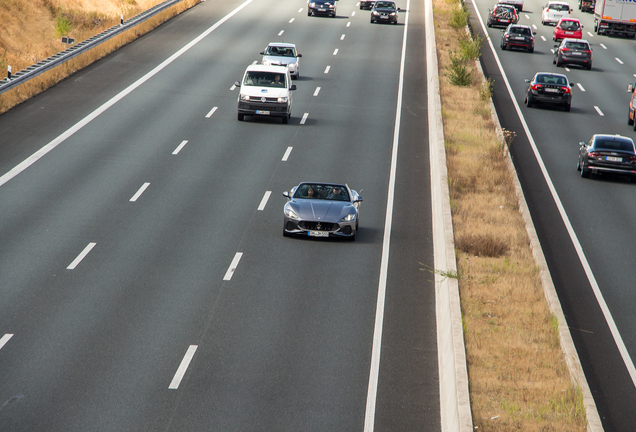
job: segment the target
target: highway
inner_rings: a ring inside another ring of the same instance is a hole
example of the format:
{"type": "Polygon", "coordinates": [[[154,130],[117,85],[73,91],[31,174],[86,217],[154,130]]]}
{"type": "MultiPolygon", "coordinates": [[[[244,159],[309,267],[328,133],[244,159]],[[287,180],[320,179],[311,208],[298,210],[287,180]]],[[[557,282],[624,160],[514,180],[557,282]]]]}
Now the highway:
{"type": "MultiPolygon", "coordinates": [[[[441,430],[433,274],[422,269],[433,268],[428,154],[423,2],[410,2],[408,27],[403,13],[397,26],[369,24],[369,11],[360,11],[353,0],[339,0],[336,18],[308,17],[306,1],[206,1],[0,117],[0,427],[1,431],[352,431],[441,430]],[[345,182],[364,197],[356,242],[282,237],[283,192],[305,180],[345,182]],[[303,55],[290,124],[267,118],[237,120],[237,92],[233,84],[271,41],[294,42],[303,55]],[[385,289],[379,373],[374,377],[371,362],[378,293],[385,289]],[[397,106],[403,41],[405,48],[403,100],[397,106]],[[393,147],[398,144],[394,189],[389,187],[393,147]],[[391,214],[390,245],[385,243],[385,219],[391,214]],[[388,258],[386,286],[381,279],[383,256],[388,258]],[[375,379],[378,392],[368,393],[375,379]]],[[[628,185],[588,181],[585,187],[616,190],[631,190],[628,185]]]]}
{"type": "MultiPolygon", "coordinates": [[[[555,27],[541,25],[541,9],[545,2],[531,0],[526,1],[518,23],[533,26],[537,34],[534,54],[516,50],[502,51],[499,46],[501,34],[497,28],[487,28],[493,46],[484,45],[482,63],[486,75],[495,81],[493,100],[503,127],[516,133],[511,152],[575,344],[606,431],[631,431],[636,423],[636,374],[633,368],[633,359],[636,354],[636,326],[633,317],[636,301],[633,273],[636,263],[632,239],[636,221],[636,188],[625,177],[609,176],[582,179],[576,168],[579,142],[589,140],[594,133],[618,134],[636,138],[636,134],[627,123],[629,96],[625,89],[636,77],[635,40],[597,35],[593,30],[593,14],[578,11],[576,2],[571,1],[572,17],[580,20],[584,26],[582,36],[592,44],[594,60],[591,72],[577,67],[558,68],[552,64],[553,52],[552,32],[555,27]],[[524,104],[526,79],[541,71],[564,73],[574,85],[571,112],[545,106],[528,108],[524,104]],[[512,96],[506,86],[507,79],[512,96]]],[[[472,27],[485,34],[480,19],[485,22],[491,2],[477,0],[466,4],[472,10],[472,27]]]]}

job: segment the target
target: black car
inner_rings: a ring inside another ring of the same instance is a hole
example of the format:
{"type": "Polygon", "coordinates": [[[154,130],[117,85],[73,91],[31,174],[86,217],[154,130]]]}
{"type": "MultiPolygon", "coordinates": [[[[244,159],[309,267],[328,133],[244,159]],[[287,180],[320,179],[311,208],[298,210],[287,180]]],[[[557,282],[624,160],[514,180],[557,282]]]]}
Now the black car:
{"type": "Polygon", "coordinates": [[[611,135],[595,134],[587,143],[583,142],[579,142],[579,155],[577,168],[580,172],[582,177],[589,178],[590,174],[604,173],[623,174],[630,175],[633,182],[636,178],[636,151],[632,138],[616,135],[611,135]]]}
{"type": "Polygon", "coordinates": [[[371,10],[375,2],[375,0],[361,0],[360,3],[360,10],[366,9],[371,10]]]}
{"type": "Polygon", "coordinates": [[[500,46],[503,51],[509,48],[523,48],[531,53],[534,52],[534,48],[535,40],[534,36],[537,33],[532,31],[531,27],[523,25],[511,24],[503,31],[503,33],[500,46]]]}
{"type": "Polygon", "coordinates": [[[394,24],[398,24],[398,12],[400,9],[396,7],[395,3],[392,1],[375,1],[375,2],[371,10],[371,16],[370,21],[371,23],[380,22],[386,22],[394,24]]]}
{"type": "Polygon", "coordinates": [[[516,8],[514,6],[502,4],[496,4],[491,11],[489,8],[489,13],[487,21],[487,27],[500,26],[504,26],[506,27],[511,24],[516,24],[519,19],[516,8]]]}
{"type": "Polygon", "coordinates": [[[564,107],[565,111],[570,111],[572,97],[571,84],[566,76],[561,74],[556,74],[544,72],[539,72],[531,79],[525,80],[528,84],[524,101],[529,109],[536,103],[555,104],[564,107]]]}
{"type": "Polygon", "coordinates": [[[565,65],[580,65],[591,71],[593,59],[592,50],[587,41],[582,39],[576,39],[566,38],[558,45],[554,45],[555,49],[554,53],[553,62],[558,67],[565,65]]]}
{"type": "Polygon", "coordinates": [[[336,0],[310,0],[308,7],[308,16],[316,16],[320,15],[327,16],[336,17],[336,0]]]}

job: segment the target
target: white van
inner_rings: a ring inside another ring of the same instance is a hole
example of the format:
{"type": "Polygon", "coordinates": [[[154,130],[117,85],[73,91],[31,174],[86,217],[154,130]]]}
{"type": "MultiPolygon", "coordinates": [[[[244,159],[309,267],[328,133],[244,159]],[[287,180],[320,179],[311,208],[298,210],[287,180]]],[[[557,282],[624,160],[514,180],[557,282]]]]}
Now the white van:
{"type": "Polygon", "coordinates": [[[289,70],[286,66],[249,65],[241,81],[234,84],[239,87],[238,106],[238,120],[243,122],[245,115],[281,117],[283,124],[287,124],[290,117],[293,99],[292,92],[297,87],[292,82],[289,70]]]}

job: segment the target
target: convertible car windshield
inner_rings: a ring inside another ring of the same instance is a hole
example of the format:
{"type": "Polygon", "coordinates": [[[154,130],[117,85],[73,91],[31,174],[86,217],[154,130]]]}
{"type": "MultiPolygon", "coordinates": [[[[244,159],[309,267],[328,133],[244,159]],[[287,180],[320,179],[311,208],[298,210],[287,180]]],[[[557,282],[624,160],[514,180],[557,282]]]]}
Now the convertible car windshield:
{"type": "Polygon", "coordinates": [[[282,88],[286,87],[286,77],[284,74],[272,72],[252,71],[247,73],[244,80],[243,85],[248,86],[271,87],[275,87],[282,88]]]}
{"type": "Polygon", "coordinates": [[[300,185],[294,193],[293,198],[307,199],[326,200],[350,201],[350,199],[346,188],[342,186],[322,184],[310,184],[306,183],[300,185]]]}

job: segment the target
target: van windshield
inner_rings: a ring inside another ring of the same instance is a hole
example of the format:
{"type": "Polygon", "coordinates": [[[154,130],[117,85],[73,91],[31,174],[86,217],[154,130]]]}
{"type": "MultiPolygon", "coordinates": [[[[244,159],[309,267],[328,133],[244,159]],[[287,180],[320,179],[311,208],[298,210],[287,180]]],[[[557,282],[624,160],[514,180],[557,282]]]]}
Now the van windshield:
{"type": "Polygon", "coordinates": [[[255,71],[251,71],[246,73],[243,85],[248,86],[270,87],[281,88],[286,87],[286,75],[282,73],[271,72],[255,71]]]}

